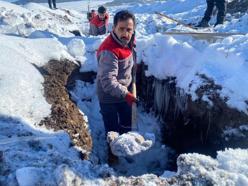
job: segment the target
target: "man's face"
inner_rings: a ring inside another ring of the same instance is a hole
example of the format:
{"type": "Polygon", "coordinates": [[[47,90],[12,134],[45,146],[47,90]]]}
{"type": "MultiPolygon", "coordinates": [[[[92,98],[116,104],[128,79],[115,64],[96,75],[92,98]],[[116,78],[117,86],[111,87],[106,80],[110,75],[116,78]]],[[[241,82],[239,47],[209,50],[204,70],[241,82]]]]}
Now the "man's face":
{"type": "Polygon", "coordinates": [[[103,13],[98,13],[99,18],[100,20],[104,20],[105,18],[105,13],[101,14],[103,13]]]}
{"type": "Polygon", "coordinates": [[[118,21],[116,26],[114,26],[114,32],[124,45],[126,45],[130,42],[132,35],[134,32],[134,23],[132,19],[130,17],[129,19],[122,21],[118,21]]]}

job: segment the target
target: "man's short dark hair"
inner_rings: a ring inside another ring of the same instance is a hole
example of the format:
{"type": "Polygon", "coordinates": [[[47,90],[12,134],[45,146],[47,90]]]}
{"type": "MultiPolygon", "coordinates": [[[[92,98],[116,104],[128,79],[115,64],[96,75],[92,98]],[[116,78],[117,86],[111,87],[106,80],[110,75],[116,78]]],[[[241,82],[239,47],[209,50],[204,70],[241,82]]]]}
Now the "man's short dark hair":
{"type": "Polygon", "coordinates": [[[132,19],[135,26],[136,24],[135,17],[133,13],[132,13],[127,10],[122,10],[118,12],[117,12],[114,17],[114,26],[116,26],[119,21],[124,21],[130,19],[132,19]]]}
{"type": "Polygon", "coordinates": [[[98,9],[98,13],[102,14],[106,13],[107,9],[103,6],[100,6],[98,9]]]}

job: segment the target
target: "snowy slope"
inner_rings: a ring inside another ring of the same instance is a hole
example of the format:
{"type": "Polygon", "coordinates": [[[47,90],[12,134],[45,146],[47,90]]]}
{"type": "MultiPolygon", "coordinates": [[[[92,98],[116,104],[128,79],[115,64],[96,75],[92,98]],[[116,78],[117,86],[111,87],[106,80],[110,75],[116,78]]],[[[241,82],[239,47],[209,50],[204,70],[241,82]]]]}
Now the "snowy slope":
{"type": "MultiPolygon", "coordinates": [[[[50,114],[50,106],[43,96],[44,92],[42,84],[45,80],[35,66],[42,66],[52,59],[67,59],[81,62],[81,71],[96,71],[95,51],[106,36],[99,36],[95,37],[87,36],[88,25],[85,14],[87,2],[72,2],[59,4],[60,9],[51,11],[46,4],[31,3],[20,6],[0,1],[0,98],[0,184],[7,185],[109,185],[115,182],[132,185],[131,178],[117,176],[121,175],[142,175],[141,179],[142,185],[151,185],[163,180],[173,177],[186,183],[187,176],[197,184],[236,185],[248,185],[248,149],[227,149],[223,151],[219,151],[216,159],[197,154],[185,154],[178,158],[178,172],[171,172],[166,169],[168,157],[171,152],[168,147],[161,144],[159,124],[153,114],[146,114],[140,106],[137,114],[141,133],[150,132],[155,134],[156,142],[151,150],[140,154],[131,159],[121,159],[121,163],[115,167],[116,172],[106,164],[106,144],[102,119],[100,115],[98,102],[95,92],[95,85],[78,81],[75,88],[71,93],[72,97],[80,109],[87,115],[94,142],[93,154],[96,158],[89,161],[81,160],[78,150],[72,146],[68,134],[62,131],[56,132],[37,126],[42,119],[50,114]],[[76,37],[69,31],[78,30],[84,35],[81,37],[76,37]],[[153,177],[145,173],[155,173],[161,177],[153,177]]],[[[195,84],[188,92],[194,96],[194,89],[201,84],[195,76],[195,72],[207,74],[224,87],[221,95],[229,97],[229,105],[246,113],[247,109],[245,102],[248,98],[247,81],[248,60],[247,45],[247,35],[231,36],[212,44],[184,36],[167,36],[155,33],[159,30],[182,29],[187,32],[188,29],[163,20],[152,12],[161,11],[188,23],[199,21],[205,8],[205,1],[189,0],[169,0],[167,1],[142,1],[123,3],[119,6],[117,1],[108,6],[111,15],[123,7],[127,7],[137,15],[137,30],[138,57],[149,65],[147,75],[153,75],[158,78],[174,75],[178,78],[178,85],[185,89],[192,80],[195,84]],[[242,82],[242,91],[236,82],[242,82]],[[175,51],[181,54],[175,56],[175,51]]],[[[233,19],[218,27],[210,30],[220,32],[247,32],[248,28],[246,13],[239,20],[233,19]]],[[[97,7],[100,1],[92,1],[92,7],[97,7]]]]}

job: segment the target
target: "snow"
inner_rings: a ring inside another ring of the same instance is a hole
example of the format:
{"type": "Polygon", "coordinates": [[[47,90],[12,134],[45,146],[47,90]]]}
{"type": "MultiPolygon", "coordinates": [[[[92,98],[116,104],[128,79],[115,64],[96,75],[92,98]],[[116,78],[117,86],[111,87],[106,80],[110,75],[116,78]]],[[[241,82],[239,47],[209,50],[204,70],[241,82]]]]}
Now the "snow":
{"type": "Polygon", "coordinates": [[[237,173],[242,174],[246,176],[248,176],[248,152],[247,150],[239,149],[229,149],[223,152],[218,152],[217,159],[220,163],[219,167],[225,170],[229,171],[233,173],[237,173]],[[240,165],[240,162],[244,162],[242,163],[240,165]]]}
{"type": "Polygon", "coordinates": [[[225,149],[225,151],[218,151],[217,159],[215,160],[208,156],[192,153],[194,154],[183,154],[179,156],[177,164],[179,165],[179,168],[177,174],[178,175],[188,174],[191,178],[195,184],[199,184],[206,185],[204,184],[219,185],[236,185],[238,186],[247,185],[248,181],[247,175],[248,155],[248,151],[244,149],[225,149]],[[244,162],[241,165],[240,162],[244,162]]]}
{"type": "Polygon", "coordinates": [[[20,6],[4,1],[0,1],[1,5],[1,11],[6,11],[4,10],[11,11],[12,11],[20,13],[26,13],[30,12],[26,9],[20,6]]]}
{"type": "Polygon", "coordinates": [[[167,171],[163,171],[165,172],[160,176],[166,178],[170,178],[176,176],[176,173],[171,171],[169,171],[165,170],[167,171]]]}
{"type": "MultiPolygon", "coordinates": [[[[81,64],[80,72],[97,71],[97,64],[95,53],[100,44],[107,35],[99,36],[88,36],[87,30],[89,26],[86,19],[88,1],[82,1],[58,3],[59,10],[49,10],[47,3],[30,3],[20,6],[4,1],[0,1],[0,125],[0,154],[3,153],[3,160],[0,159],[0,183],[14,185],[109,185],[109,180],[126,180],[128,177],[119,177],[118,174],[126,176],[139,176],[148,185],[155,185],[150,179],[149,173],[154,173],[166,179],[182,175],[190,175],[198,184],[211,183],[217,185],[248,185],[248,149],[226,149],[217,152],[217,159],[195,153],[183,154],[178,160],[178,172],[166,171],[169,155],[174,152],[162,143],[160,126],[157,118],[138,107],[138,113],[137,120],[139,131],[148,141],[145,147],[142,142],[136,143],[137,134],[126,134],[117,145],[130,145],[125,152],[115,153],[119,156],[119,164],[110,168],[107,164],[107,145],[105,133],[96,94],[96,84],[76,81],[76,86],[70,93],[72,98],[87,118],[94,145],[90,161],[80,159],[77,147],[72,147],[68,134],[62,131],[55,132],[36,125],[51,113],[51,105],[45,100],[43,84],[44,79],[38,69],[52,59],[58,60],[67,59],[81,64]],[[80,31],[82,37],[75,36],[70,32],[76,30],[80,31]]],[[[205,0],[179,0],[155,1],[141,0],[136,2],[132,1],[99,1],[91,1],[90,8],[94,8],[106,2],[111,16],[116,12],[124,7],[134,12],[137,18],[137,46],[139,63],[142,59],[148,66],[147,76],[152,75],[161,80],[169,76],[176,77],[177,85],[196,99],[195,91],[202,82],[197,74],[205,74],[223,87],[219,92],[222,97],[228,97],[228,105],[247,114],[248,86],[247,76],[248,66],[248,35],[237,35],[214,40],[215,42],[199,40],[189,36],[182,36],[159,34],[158,30],[162,32],[176,30],[188,32],[189,29],[159,17],[154,11],[162,12],[185,23],[198,22],[203,14],[206,7],[205,0]],[[242,82],[242,86],[236,82],[242,82]]],[[[224,25],[201,31],[244,33],[248,30],[247,13],[236,19],[229,14],[224,25]]],[[[247,131],[247,124],[237,129],[227,129],[224,133],[227,137],[241,135],[247,131]]],[[[212,104],[204,95],[203,99],[212,104]]],[[[210,23],[214,23],[214,17],[210,23]]]]}
{"type": "Polygon", "coordinates": [[[154,134],[150,134],[144,135],[150,137],[150,138],[146,139],[140,134],[136,132],[130,132],[119,135],[117,132],[114,132],[112,131],[107,134],[107,140],[109,144],[111,150],[113,154],[119,157],[120,156],[124,156],[124,157],[128,156],[132,156],[140,153],[147,150],[152,146],[155,141],[155,137],[154,134]]]}
{"type": "Polygon", "coordinates": [[[177,40],[174,37],[160,34],[155,34],[142,39],[137,43],[139,61],[143,61],[148,65],[147,76],[151,76],[152,75],[159,79],[164,79],[171,76],[176,77],[177,86],[183,89],[188,93],[192,95],[194,99],[198,99],[194,92],[199,86],[199,78],[197,74],[204,74],[208,77],[210,77],[214,80],[216,84],[221,84],[223,89],[220,91],[221,97],[228,97],[228,105],[239,110],[247,113],[247,105],[245,101],[247,99],[248,85],[246,80],[248,77],[247,73],[243,73],[247,70],[247,58],[246,53],[247,43],[238,40],[244,40],[248,36],[231,36],[217,44],[211,44],[204,48],[198,49],[192,44],[183,41],[177,40]],[[234,43],[240,46],[238,54],[231,51],[229,48],[233,48],[234,43]],[[235,82],[244,82],[244,89],[241,90],[239,85],[235,82]],[[175,51],[180,54],[175,56],[175,51]],[[192,88],[188,85],[193,84],[192,88]]]}
{"type": "Polygon", "coordinates": [[[20,186],[26,186],[35,185],[41,183],[45,178],[43,174],[43,173],[42,169],[37,168],[33,167],[25,167],[20,169],[19,168],[16,172],[16,175],[17,181],[20,186]]]}
{"type": "Polygon", "coordinates": [[[39,123],[42,119],[50,114],[50,105],[46,101],[43,95],[44,93],[42,84],[44,80],[36,67],[46,64],[51,59],[55,59],[59,60],[65,58],[72,59],[72,58],[65,49],[63,45],[52,39],[27,39],[11,36],[0,35],[1,47],[1,53],[0,58],[2,67],[0,77],[1,77],[0,86],[1,84],[0,96],[5,99],[0,100],[1,107],[0,108],[0,114],[8,116],[17,117],[25,121],[35,123],[39,123]]]}
{"type": "Polygon", "coordinates": [[[87,59],[84,57],[85,51],[85,45],[83,41],[79,39],[75,38],[76,39],[73,39],[69,42],[67,46],[68,48],[69,53],[78,61],[80,61],[82,63],[87,59]]]}
{"type": "MultiPolygon", "coordinates": [[[[111,0],[103,0],[105,1],[99,0],[93,0],[95,1],[91,0],[87,1],[83,0],[84,1],[74,1],[62,3],[56,3],[58,4],[58,8],[66,8],[71,10],[75,10],[79,12],[84,12],[84,13],[88,11],[88,6],[89,4],[89,9],[93,9],[97,10],[97,9],[99,6],[104,4],[105,3],[113,1],[111,0]]],[[[47,3],[45,4],[41,4],[47,6],[48,8],[48,4],[47,3]]],[[[85,18],[86,20],[86,14],[84,14],[85,18]]]]}

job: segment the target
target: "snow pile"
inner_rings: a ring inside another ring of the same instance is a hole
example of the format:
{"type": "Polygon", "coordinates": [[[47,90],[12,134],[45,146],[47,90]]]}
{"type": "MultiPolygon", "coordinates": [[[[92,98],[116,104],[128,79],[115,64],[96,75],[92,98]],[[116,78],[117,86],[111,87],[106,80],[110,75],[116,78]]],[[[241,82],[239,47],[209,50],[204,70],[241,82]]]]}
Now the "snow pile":
{"type": "MultiPolygon", "coordinates": [[[[215,83],[222,86],[222,90],[220,92],[220,96],[228,98],[227,104],[231,107],[236,108],[241,111],[247,112],[247,106],[246,101],[248,98],[248,81],[245,81],[248,77],[247,73],[244,73],[248,70],[247,63],[248,58],[246,52],[248,46],[247,42],[241,42],[248,36],[238,37],[240,36],[235,36],[227,38],[222,43],[209,45],[208,47],[201,48],[197,48],[196,43],[192,45],[186,42],[178,40],[172,37],[159,34],[152,35],[154,36],[145,37],[137,42],[138,54],[139,61],[143,61],[148,65],[148,69],[146,73],[147,76],[153,75],[155,77],[159,79],[165,79],[168,77],[176,77],[177,86],[183,89],[189,94],[193,95],[192,99],[197,99],[197,96],[194,91],[199,87],[202,82],[198,75],[200,74],[204,74],[214,80],[215,83]],[[244,82],[244,88],[241,92],[240,86],[236,82],[244,82]],[[241,47],[238,49],[234,48],[233,45],[241,47]],[[240,51],[237,56],[236,50],[240,51]],[[181,55],[175,55],[175,52],[181,55]]],[[[211,102],[209,101],[211,106],[211,102]]]]}
{"type": "Polygon", "coordinates": [[[200,184],[201,185],[243,185],[248,185],[248,174],[247,176],[248,168],[248,149],[237,149],[235,150],[231,149],[227,149],[224,151],[219,151],[216,160],[208,156],[192,153],[194,154],[183,154],[179,156],[177,162],[178,166],[178,170],[177,175],[186,182],[190,182],[196,185],[200,184]]]}
{"type": "Polygon", "coordinates": [[[56,184],[59,185],[86,185],[84,186],[91,185],[108,185],[107,180],[103,179],[112,176],[116,175],[115,174],[112,168],[108,167],[108,165],[102,165],[92,166],[92,164],[88,161],[78,161],[80,162],[75,162],[72,166],[65,164],[60,165],[55,171],[56,179],[56,184]],[[78,165],[75,164],[78,163],[78,165]]]}
{"type": "Polygon", "coordinates": [[[58,59],[65,58],[72,59],[63,46],[56,41],[49,39],[36,40],[0,35],[1,49],[0,62],[1,60],[0,81],[0,106],[0,114],[8,116],[17,117],[28,122],[37,123],[50,113],[50,105],[46,101],[43,95],[44,91],[42,86],[43,78],[35,66],[43,65],[51,59],[58,59]]]}
{"type": "Polygon", "coordinates": [[[238,149],[230,149],[223,151],[219,151],[217,156],[217,160],[218,160],[220,164],[219,167],[229,172],[246,176],[246,180],[248,181],[248,149],[242,149],[236,148],[238,149]],[[241,162],[243,163],[240,163],[241,162]]]}
{"type": "Polygon", "coordinates": [[[232,32],[236,33],[238,32],[243,33],[247,33],[248,18],[248,14],[246,13],[239,18],[235,18],[231,17],[230,20],[231,21],[225,24],[227,25],[221,26],[221,24],[218,28],[219,31],[224,32],[232,32]]]}
{"type": "Polygon", "coordinates": [[[83,30],[80,19],[82,15],[78,13],[73,11],[59,10],[53,11],[41,5],[33,3],[29,3],[23,7],[19,6],[12,5],[11,3],[3,3],[4,7],[1,7],[0,11],[1,23],[0,28],[0,33],[10,34],[14,34],[26,37],[36,30],[45,30],[60,35],[71,36],[74,35],[68,31],[76,30],[83,30]]]}
{"type": "Polygon", "coordinates": [[[70,41],[67,46],[68,48],[69,53],[78,61],[79,61],[83,64],[84,63],[86,59],[84,55],[85,55],[85,45],[83,41],[83,40],[75,38],[75,39],[70,40],[70,41]]]}
{"type": "Polygon", "coordinates": [[[26,9],[18,5],[15,5],[15,4],[4,1],[0,1],[1,5],[1,12],[4,11],[9,11],[19,13],[27,13],[30,12],[26,9]]]}
{"type": "Polygon", "coordinates": [[[83,161],[80,157],[79,151],[72,147],[70,137],[64,132],[49,133],[41,132],[29,127],[27,123],[18,120],[18,118],[0,116],[0,124],[1,128],[0,133],[0,152],[2,152],[1,160],[0,179],[0,183],[3,185],[20,185],[24,186],[35,185],[58,185],[64,183],[70,184],[80,183],[83,185],[102,185],[103,179],[100,178],[109,175],[114,175],[113,170],[106,165],[93,166],[90,161],[83,161]]]}
{"type": "Polygon", "coordinates": [[[116,132],[109,132],[107,135],[107,140],[110,146],[111,150],[114,155],[124,157],[128,156],[132,156],[140,153],[147,150],[152,146],[155,141],[155,137],[154,134],[149,134],[145,135],[154,139],[145,139],[143,136],[136,132],[130,132],[120,135],[116,132]]]}
{"type": "Polygon", "coordinates": [[[103,35],[100,35],[102,36],[90,37],[84,37],[82,38],[84,42],[86,47],[85,50],[86,50],[85,55],[85,61],[81,62],[81,65],[80,72],[87,72],[92,71],[96,72],[97,70],[98,63],[97,62],[96,56],[96,52],[102,42],[105,38],[107,36],[103,35]]]}
{"type": "MultiPolygon", "coordinates": [[[[178,0],[167,0],[165,1],[153,1],[152,4],[147,3],[143,4],[127,5],[128,9],[135,13],[137,20],[137,33],[142,35],[153,34],[157,32],[173,31],[184,32],[196,32],[196,30],[187,28],[187,27],[180,25],[164,17],[154,14],[156,12],[160,12],[174,19],[178,20],[183,23],[193,25],[197,25],[204,15],[207,5],[205,0],[184,0],[186,1],[178,0]]],[[[216,16],[213,16],[209,23],[210,23],[211,27],[202,29],[198,29],[197,33],[198,32],[234,32],[247,33],[247,14],[240,14],[241,18],[236,18],[233,15],[227,14],[225,23],[216,27],[213,26],[216,21],[216,16]]]]}

